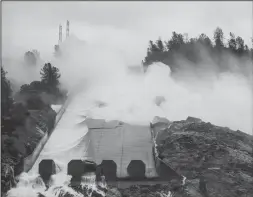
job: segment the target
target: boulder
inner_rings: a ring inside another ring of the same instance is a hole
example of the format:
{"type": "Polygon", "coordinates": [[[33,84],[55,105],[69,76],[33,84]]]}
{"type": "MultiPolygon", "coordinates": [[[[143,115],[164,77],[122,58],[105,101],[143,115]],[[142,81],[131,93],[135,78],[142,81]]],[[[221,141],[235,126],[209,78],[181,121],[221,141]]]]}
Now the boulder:
{"type": "Polygon", "coordinates": [[[188,122],[196,123],[200,123],[203,121],[201,119],[189,116],[188,116],[186,120],[188,122]]]}
{"type": "Polygon", "coordinates": [[[151,123],[153,126],[162,125],[168,125],[172,122],[167,119],[167,118],[156,116],[155,116],[151,123]]]}

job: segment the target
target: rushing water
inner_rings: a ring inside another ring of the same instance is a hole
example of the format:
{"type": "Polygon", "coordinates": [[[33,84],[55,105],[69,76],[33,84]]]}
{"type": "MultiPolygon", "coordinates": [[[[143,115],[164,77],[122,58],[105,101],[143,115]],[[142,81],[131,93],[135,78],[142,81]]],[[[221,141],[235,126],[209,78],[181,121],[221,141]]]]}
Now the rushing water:
{"type": "MultiPolygon", "coordinates": [[[[186,86],[182,86],[171,77],[168,66],[161,65],[152,66],[151,70],[140,76],[120,76],[122,79],[109,80],[114,76],[110,74],[106,80],[100,79],[104,74],[94,77],[84,92],[78,94],[69,105],[33,167],[28,173],[24,173],[20,176],[18,185],[9,191],[7,197],[20,197],[55,196],[59,197],[64,196],[83,196],[81,191],[95,191],[99,192],[93,176],[84,178],[81,185],[82,190],[69,187],[71,177],[67,175],[67,165],[71,159],[91,159],[87,152],[87,148],[89,141],[89,134],[87,126],[81,123],[88,117],[96,119],[117,120],[130,123],[143,124],[147,125],[154,116],[159,116],[166,117],[170,120],[181,120],[189,116],[196,116],[207,120],[216,124],[223,123],[220,125],[239,128],[239,126],[248,127],[250,122],[247,117],[251,117],[249,114],[249,100],[243,98],[251,98],[246,96],[250,91],[246,88],[241,90],[245,86],[236,83],[231,90],[231,82],[236,81],[233,76],[229,76],[214,83],[214,87],[203,92],[192,93],[186,86]],[[53,159],[56,163],[57,169],[57,173],[52,176],[48,190],[38,174],[38,165],[42,159],[53,159]],[[234,95],[235,90],[240,90],[238,94],[238,100],[234,95]],[[225,105],[224,110],[220,110],[221,105],[225,105]],[[232,103],[228,102],[231,98],[235,98],[232,103]],[[237,111],[233,108],[239,106],[237,111]],[[247,124],[240,123],[245,120],[247,124]],[[221,114],[222,111],[227,114],[221,114]],[[235,111],[239,113],[231,113],[235,111]],[[245,105],[240,105],[245,102],[245,105]]],[[[83,88],[83,82],[79,85],[83,88]]]]}
{"type": "Polygon", "coordinates": [[[87,175],[83,176],[81,183],[77,190],[70,186],[71,175],[67,175],[67,164],[73,159],[90,159],[87,154],[87,148],[89,140],[89,134],[87,126],[85,125],[77,127],[77,124],[85,120],[85,117],[90,110],[97,107],[95,103],[85,103],[83,108],[79,106],[83,99],[82,95],[78,95],[71,103],[66,110],[39,156],[32,168],[28,173],[22,173],[18,178],[18,185],[7,192],[7,197],[34,197],[41,196],[51,197],[55,196],[59,197],[68,196],[73,196],[77,197],[80,196],[91,196],[92,192],[98,193],[104,196],[104,192],[102,188],[106,188],[106,185],[104,181],[100,183],[96,183],[95,178],[95,174],[87,175]],[[53,159],[56,165],[56,174],[51,176],[48,187],[44,183],[38,172],[38,167],[41,160],[44,159],[53,159]]]}
{"type": "Polygon", "coordinates": [[[7,194],[8,197],[43,197],[41,196],[49,197],[53,197],[58,196],[56,197],[70,196],[77,197],[90,196],[94,192],[100,194],[101,196],[105,196],[104,191],[100,188],[106,188],[106,182],[96,183],[95,180],[95,175],[87,176],[82,176],[82,182],[77,189],[73,189],[70,185],[71,176],[65,175],[67,174],[60,172],[53,176],[52,174],[48,189],[38,174],[33,176],[23,172],[20,176],[19,181],[16,188],[12,188],[7,194]]]}
{"type": "MultiPolygon", "coordinates": [[[[74,97],[71,101],[43,149],[32,168],[28,173],[22,173],[16,187],[11,189],[7,194],[8,197],[30,197],[44,196],[48,197],[55,196],[59,197],[64,196],[82,196],[82,191],[89,194],[93,191],[99,193],[99,191],[103,197],[104,194],[102,190],[97,188],[99,183],[95,183],[95,175],[91,176],[84,176],[82,180],[81,185],[78,189],[69,186],[70,184],[71,176],[67,176],[67,166],[70,161],[74,159],[86,159],[93,160],[92,153],[88,152],[87,149],[90,143],[89,138],[90,133],[86,124],[81,124],[87,117],[95,119],[116,120],[120,120],[126,122],[133,122],[137,120],[141,120],[137,124],[142,123],[141,117],[150,109],[145,107],[135,111],[132,109],[136,107],[136,98],[128,100],[127,97],[129,94],[134,95],[136,93],[129,89],[128,91],[120,89],[116,84],[115,86],[119,91],[112,93],[110,90],[110,86],[98,86],[95,88],[86,89],[85,92],[81,92],[74,97]],[[48,189],[38,174],[38,169],[39,163],[44,159],[53,159],[56,165],[56,174],[51,176],[51,178],[48,189]],[[100,95],[104,95],[103,99],[100,95]],[[133,113],[136,115],[133,118],[133,113]]],[[[164,113],[158,108],[156,108],[160,114],[164,113]]],[[[107,187],[103,182],[102,188],[107,187]]],[[[53,106],[58,110],[59,106],[53,106]]],[[[149,122],[145,120],[145,125],[149,122]]]]}

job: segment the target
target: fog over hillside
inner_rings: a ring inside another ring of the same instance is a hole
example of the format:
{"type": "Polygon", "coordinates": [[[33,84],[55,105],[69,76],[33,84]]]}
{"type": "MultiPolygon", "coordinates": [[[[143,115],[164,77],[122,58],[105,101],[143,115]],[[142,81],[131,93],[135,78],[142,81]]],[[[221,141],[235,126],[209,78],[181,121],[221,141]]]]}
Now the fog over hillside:
{"type": "MultiPolygon", "coordinates": [[[[84,105],[88,102],[93,103],[96,101],[101,101],[107,103],[107,107],[94,111],[91,115],[98,118],[117,119],[125,121],[145,124],[155,116],[165,116],[171,120],[177,120],[184,119],[188,116],[195,116],[218,125],[229,127],[232,129],[239,129],[250,134],[251,130],[251,87],[249,79],[242,75],[235,72],[230,72],[218,74],[212,71],[210,67],[206,70],[202,70],[203,77],[196,77],[196,72],[194,75],[189,71],[183,69],[182,76],[178,72],[176,77],[173,77],[168,66],[161,63],[156,63],[150,66],[146,73],[134,74],[128,71],[128,65],[125,60],[125,56],[114,46],[105,45],[101,45],[80,40],[75,36],[71,36],[61,45],[62,55],[60,58],[52,58],[51,62],[61,70],[62,78],[62,84],[72,90],[76,87],[85,92],[84,105]],[[155,105],[155,100],[156,96],[164,96],[166,101],[159,106],[155,105]]],[[[183,66],[190,67],[185,61],[183,66]]]]}
{"type": "MultiPolygon", "coordinates": [[[[165,27],[165,21],[172,16],[163,16],[162,14],[151,20],[154,13],[144,13],[147,18],[141,17],[132,24],[123,20],[114,24],[108,24],[109,17],[102,25],[94,20],[74,19],[77,15],[70,11],[66,15],[73,19],[70,25],[71,36],[61,44],[62,56],[58,58],[53,57],[53,47],[57,42],[57,26],[60,22],[65,21],[65,17],[61,18],[62,12],[57,19],[48,20],[49,26],[45,22],[49,16],[43,19],[44,4],[36,15],[43,17],[37,20],[44,21],[41,25],[37,24],[35,31],[31,32],[29,38],[27,29],[36,23],[27,17],[26,13],[17,11],[16,16],[22,16],[28,20],[24,22],[25,29],[20,35],[20,39],[17,39],[17,35],[14,31],[15,27],[8,25],[3,35],[5,39],[3,51],[12,63],[3,62],[10,78],[20,85],[39,78],[39,71],[44,62],[50,62],[60,69],[62,84],[69,89],[77,87],[86,93],[87,102],[94,102],[98,100],[107,103],[107,107],[100,109],[97,115],[109,119],[118,119],[131,122],[145,123],[151,120],[155,115],[164,116],[171,120],[184,119],[188,116],[195,116],[218,125],[230,127],[232,129],[238,129],[251,134],[252,122],[251,104],[252,100],[250,76],[246,77],[236,71],[236,66],[247,66],[250,74],[250,62],[245,62],[230,55],[226,57],[234,58],[236,65],[234,71],[221,73],[215,72],[215,64],[199,65],[203,67],[199,72],[192,71],[190,63],[178,57],[179,62],[181,59],[182,71],[172,75],[169,67],[161,63],[155,63],[151,65],[146,73],[134,74],[128,72],[127,67],[133,65],[141,65],[141,61],[145,55],[149,39],[157,39],[159,35],[165,39],[169,38],[173,30],[191,31],[191,28],[184,28],[174,21],[175,29],[172,24],[172,18],[169,28],[165,27]],[[42,62],[38,63],[37,68],[26,68],[23,64],[23,53],[34,48],[38,49],[41,53],[42,62]],[[157,95],[165,97],[165,102],[158,106],[154,102],[157,95]],[[15,53],[10,53],[12,45],[17,47],[15,53]],[[7,45],[12,36],[15,38],[11,45],[7,45]],[[11,35],[8,35],[8,31],[13,31],[11,35]],[[44,34],[46,28],[48,33],[44,34]]],[[[201,31],[211,35],[212,31],[217,25],[224,26],[227,35],[230,27],[225,23],[232,20],[229,13],[224,19],[217,20],[213,27],[200,30],[203,21],[194,23],[195,30],[188,33],[196,37],[201,31]]],[[[10,19],[11,13],[4,16],[4,25],[9,21],[18,22],[17,18],[10,19]]],[[[194,18],[202,17],[205,5],[201,11],[194,18]]],[[[34,3],[31,8],[33,14],[38,8],[34,3]]],[[[244,33],[245,42],[249,43],[249,38],[244,33]]],[[[243,21],[242,27],[246,27],[247,21],[243,21]]],[[[177,15],[179,21],[185,17],[177,15]]],[[[23,5],[21,9],[24,11],[28,8],[23,5]]],[[[234,3],[230,10],[237,8],[234,3]]],[[[5,1],[6,7],[12,7],[10,2],[9,6],[5,1]]],[[[133,8],[136,15],[138,8],[133,8]]],[[[189,11],[195,9],[190,5],[189,11]]],[[[164,8],[163,14],[169,11],[164,8]]],[[[231,25],[232,31],[236,28],[231,25]]],[[[245,8],[249,6],[240,4],[245,8]]],[[[241,28],[239,33],[245,31],[241,28]]],[[[159,3],[159,7],[165,6],[159,3]]],[[[65,34],[65,24],[63,30],[65,34]]],[[[21,28],[18,24],[16,28],[21,28]]],[[[245,13],[242,17],[246,18],[245,13]]]]}

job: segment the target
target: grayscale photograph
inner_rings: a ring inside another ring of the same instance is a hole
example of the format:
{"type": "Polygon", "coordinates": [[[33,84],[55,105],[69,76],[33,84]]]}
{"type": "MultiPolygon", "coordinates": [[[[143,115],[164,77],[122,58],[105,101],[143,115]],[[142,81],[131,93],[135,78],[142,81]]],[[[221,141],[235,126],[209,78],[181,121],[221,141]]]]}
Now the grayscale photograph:
{"type": "Polygon", "coordinates": [[[82,1],[1,1],[1,176],[1,197],[253,197],[253,135],[252,131],[253,111],[252,76],[253,72],[253,36],[252,32],[253,18],[253,1],[82,1]]]}

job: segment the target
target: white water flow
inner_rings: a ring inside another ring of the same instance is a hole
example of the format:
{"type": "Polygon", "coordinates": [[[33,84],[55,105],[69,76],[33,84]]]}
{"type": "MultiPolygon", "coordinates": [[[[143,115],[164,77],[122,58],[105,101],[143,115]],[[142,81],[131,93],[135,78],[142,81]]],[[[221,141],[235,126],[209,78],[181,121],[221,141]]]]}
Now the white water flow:
{"type": "MultiPolygon", "coordinates": [[[[68,186],[71,177],[67,176],[67,165],[70,160],[75,159],[83,159],[89,157],[87,150],[89,142],[87,135],[89,135],[88,129],[86,125],[76,126],[88,117],[96,119],[116,120],[139,125],[148,125],[151,120],[156,116],[166,117],[170,120],[180,120],[185,119],[189,116],[194,116],[200,118],[205,121],[222,126],[226,126],[232,129],[239,129],[250,134],[251,122],[251,90],[246,81],[242,78],[228,74],[213,80],[210,87],[206,87],[206,84],[197,83],[193,86],[197,89],[192,88],[191,84],[179,83],[172,78],[169,67],[159,63],[150,66],[145,74],[133,75],[124,73],[122,69],[118,70],[116,66],[111,70],[115,69],[115,74],[111,72],[107,67],[100,71],[91,61],[83,66],[90,65],[95,71],[86,70],[87,79],[86,87],[82,88],[69,105],[33,167],[27,174],[25,173],[21,176],[18,186],[12,189],[8,192],[8,197],[33,197],[38,196],[38,191],[45,196],[63,196],[64,193],[72,194],[72,196],[79,196],[81,195],[68,186]],[[49,188],[46,192],[44,185],[38,176],[38,164],[43,159],[52,159],[56,162],[57,168],[57,174],[52,177],[51,183],[49,188]]],[[[66,60],[66,68],[70,65],[75,65],[83,61],[73,58],[77,61],[73,63],[69,60],[66,60]]],[[[93,182],[85,185],[95,189],[94,178],[90,178],[88,182],[93,182]]],[[[68,75],[62,64],[63,77],[68,75]]],[[[100,67],[111,64],[105,60],[100,67]]],[[[99,60],[96,56],[95,60],[99,60]]],[[[84,86],[81,82],[80,86],[84,86]]]]}
{"type": "MultiPolygon", "coordinates": [[[[87,148],[89,145],[89,133],[86,125],[76,126],[80,123],[85,120],[85,114],[93,108],[97,106],[88,102],[82,109],[80,102],[84,104],[83,99],[83,94],[78,94],[69,105],[39,156],[32,168],[28,173],[22,173],[19,178],[19,182],[16,188],[11,189],[7,194],[8,197],[32,197],[39,196],[39,193],[47,197],[56,196],[64,196],[64,194],[72,196],[83,196],[82,194],[77,192],[68,186],[72,177],[67,175],[67,164],[74,159],[89,159],[87,153],[87,148]],[[39,163],[44,159],[53,159],[56,164],[56,175],[53,175],[50,180],[49,189],[47,189],[38,173],[38,169],[39,163]]],[[[91,174],[90,176],[86,176],[82,178],[82,186],[87,190],[92,191],[94,190],[101,193],[104,195],[103,191],[98,190],[95,181],[95,174],[91,174]]]]}

